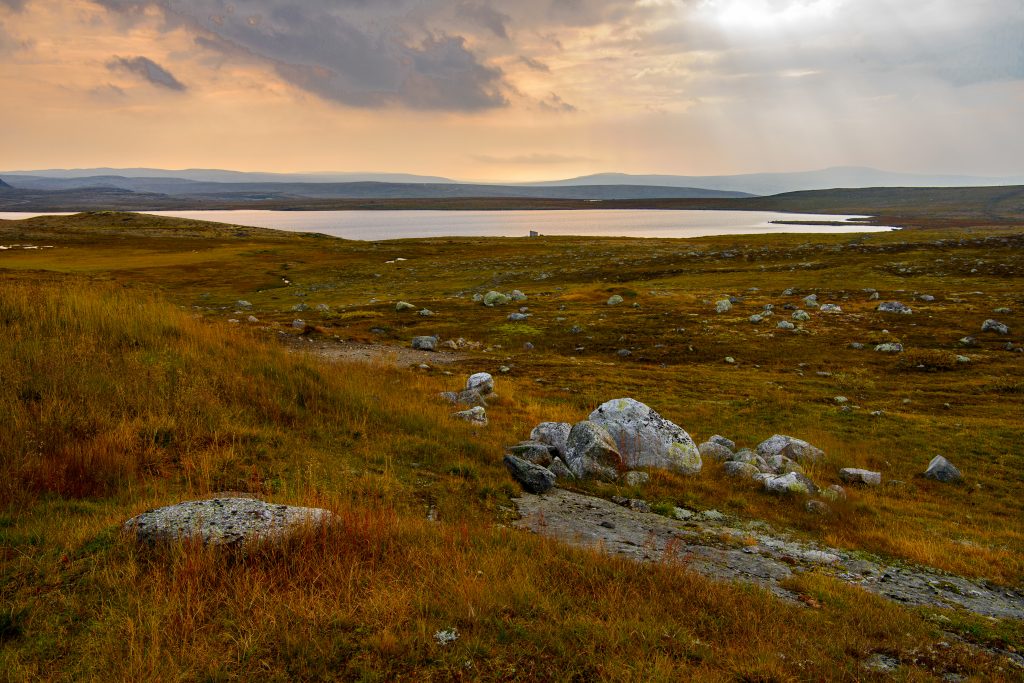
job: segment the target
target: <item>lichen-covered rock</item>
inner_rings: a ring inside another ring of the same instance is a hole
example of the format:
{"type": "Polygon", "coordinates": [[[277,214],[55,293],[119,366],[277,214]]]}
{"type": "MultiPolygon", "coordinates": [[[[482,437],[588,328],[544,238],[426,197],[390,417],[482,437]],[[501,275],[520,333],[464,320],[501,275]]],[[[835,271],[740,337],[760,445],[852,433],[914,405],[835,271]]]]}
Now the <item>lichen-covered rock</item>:
{"type": "Polygon", "coordinates": [[[857,468],[844,468],[839,471],[839,476],[842,481],[849,483],[861,484],[871,486],[877,486],[881,484],[881,473],[857,468]]]}
{"type": "Polygon", "coordinates": [[[491,394],[494,390],[494,381],[493,376],[485,372],[478,372],[469,376],[466,383],[466,390],[474,390],[484,396],[491,394]]]}
{"type": "Polygon", "coordinates": [[[509,295],[510,299],[515,302],[520,302],[525,301],[529,298],[521,291],[515,288],[509,295]]]}
{"type": "Polygon", "coordinates": [[[753,479],[759,472],[758,468],[752,464],[748,463],[734,461],[724,462],[723,471],[726,475],[734,477],[753,479]]]}
{"type": "Polygon", "coordinates": [[[555,458],[552,462],[548,469],[555,475],[557,479],[567,480],[571,480],[575,479],[575,476],[561,458],[555,458]]]}
{"type": "Polygon", "coordinates": [[[794,460],[782,454],[779,454],[765,459],[767,470],[771,473],[778,475],[794,472],[803,473],[803,468],[794,460]]]}
{"type": "Polygon", "coordinates": [[[909,315],[913,313],[912,309],[898,301],[885,301],[887,302],[882,302],[876,307],[876,311],[884,313],[891,313],[896,314],[909,315]]]}
{"type": "Polygon", "coordinates": [[[469,407],[486,407],[486,401],[480,393],[474,390],[467,389],[460,392],[441,392],[440,397],[453,405],[463,405],[469,407]]]}
{"type": "Polygon", "coordinates": [[[791,322],[783,320],[777,324],[777,328],[780,329],[790,331],[794,330],[796,326],[791,322]]]}
{"type": "Polygon", "coordinates": [[[830,303],[821,306],[819,310],[823,313],[842,313],[842,308],[838,305],[830,303]]]}
{"type": "Polygon", "coordinates": [[[717,442],[708,441],[698,445],[698,451],[702,459],[709,459],[723,462],[732,459],[734,454],[730,449],[717,442]]]}
{"type": "Polygon", "coordinates": [[[1008,335],[1010,331],[1009,327],[1003,323],[993,319],[988,319],[983,322],[981,329],[982,332],[993,332],[1002,335],[1008,335]]]}
{"type": "Polygon", "coordinates": [[[616,478],[620,470],[625,469],[622,457],[613,438],[603,426],[593,421],[583,421],[573,425],[568,436],[564,460],[574,475],[579,478],[594,477],[612,480],[616,478]]]}
{"type": "Polygon", "coordinates": [[[735,442],[723,436],[716,434],[708,439],[709,442],[717,443],[727,448],[731,451],[735,450],[736,445],[735,442]]]}
{"type": "Polygon", "coordinates": [[[791,472],[786,474],[765,479],[763,483],[765,491],[776,494],[790,494],[811,495],[817,493],[818,489],[814,482],[804,475],[796,472],[791,472]]]}
{"type": "Polygon", "coordinates": [[[589,415],[590,420],[603,426],[611,436],[628,468],[656,468],[670,470],[684,474],[696,474],[701,470],[702,462],[698,447],[683,429],[663,417],[648,406],[631,398],[621,398],[605,402],[589,415]]]}
{"type": "Polygon", "coordinates": [[[544,467],[549,467],[553,461],[555,454],[552,453],[552,447],[542,443],[534,441],[525,441],[508,448],[508,453],[519,458],[544,467]]]}
{"type": "Polygon", "coordinates": [[[618,295],[612,295],[607,301],[607,306],[616,306],[622,304],[624,300],[622,296],[618,295]]]}
{"type": "Polygon", "coordinates": [[[732,310],[732,303],[727,299],[723,299],[716,302],[716,312],[721,314],[728,312],[732,310]]]}
{"type": "Polygon", "coordinates": [[[834,484],[820,491],[821,498],[834,502],[847,499],[846,493],[842,486],[834,484]]]}
{"type": "Polygon", "coordinates": [[[487,425],[488,423],[485,409],[479,405],[464,411],[459,411],[452,414],[453,417],[478,425],[487,425]]]}
{"type": "Polygon", "coordinates": [[[493,290],[486,293],[483,297],[482,302],[484,306],[491,307],[499,305],[505,305],[510,302],[510,298],[506,295],[493,290]]]}
{"type": "Polygon", "coordinates": [[[803,440],[789,436],[776,434],[757,445],[757,454],[766,459],[776,455],[783,455],[799,463],[807,461],[814,462],[821,459],[824,455],[823,451],[803,440]]]}
{"type": "Polygon", "coordinates": [[[514,479],[529,493],[540,494],[546,493],[553,488],[556,480],[555,474],[548,469],[511,455],[506,455],[503,461],[507,469],[514,479]]]}
{"type": "Polygon", "coordinates": [[[566,446],[572,426],[571,424],[562,422],[541,422],[530,432],[530,440],[543,443],[556,449],[558,455],[564,455],[566,452],[566,446]]]}
{"type": "Polygon", "coordinates": [[[330,511],[324,509],[272,504],[249,498],[215,498],[208,500],[188,501],[148,511],[126,521],[123,527],[141,541],[152,542],[166,542],[180,540],[197,540],[210,545],[231,545],[254,541],[280,540],[293,530],[327,523],[332,517],[330,511]]]}
{"type": "Polygon", "coordinates": [[[396,312],[402,312],[416,309],[416,306],[408,302],[404,301],[400,301],[395,304],[395,308],[396,312]]]}
{"type": "Polygon", "coordinates": [[[876,345],[874,349],[876,352],[883,353],[902,353],[904,349],[903,345],[901,343],[887,342],[876,345]]]}
{"type": "Polygon", "coordinates": [[[803,310],[797,310],[791,315],[792,319],[797,321],[804,322],[809,321],[811,318],[810,314],[803,310]]]}
{"type": "Polygon", "coordinates": [[[813,309],[817,309],[819,306],[816,294],[811,294],[803,298],[803,305],[807,308],[813,309]]]}
{"type": "Polygon", "coordinates": [[[413,338],[411,343],[413,349],[428,351],[436,351],[438,341],[438,337],[428,336],[418,336],[413,338]]]}
{"type": "Polygon", "coordinates": [[[963,479],[962,475],[956,467],[941,455],[937,455],[931,460],[927,469],[924,474],[925,477],[945,483],[958,482],[963,479]]]}

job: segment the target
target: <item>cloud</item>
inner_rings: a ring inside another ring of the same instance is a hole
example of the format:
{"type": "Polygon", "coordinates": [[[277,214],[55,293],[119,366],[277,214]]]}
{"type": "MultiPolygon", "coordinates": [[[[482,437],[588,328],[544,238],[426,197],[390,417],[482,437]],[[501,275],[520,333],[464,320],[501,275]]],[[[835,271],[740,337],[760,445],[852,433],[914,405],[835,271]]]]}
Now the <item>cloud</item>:
{"type": "Polygon", "coordinates": [[[0,7],[5,7],[11,10],[15,11],[19,11],[24,9],[27,0],[0,0],[0,7]]]}
{"type": "Polygon", "coordinates": [[[583,156],[573,156],[548,153],[534,153],[521,155],[505,156],[471,155],[472,158],[483,163],[502,165],[553,165],[588,162],[592,162],[596,159],[583,156]]]}
{"type": "MultiPolygon", "coordinates": [[[[340,0],[310,0],[301,4],[267,0],[249,0],[242,11],[226,0],[178,0],[172,4],[154,0],[97,0],[100,4],[126,18],[143,18],[148,7],[162,11],[166,28],[184,27],[197,34],[201,45],[228,54],[243,54],[269,65],[285,81],[328,100],[355,107],[401,106],[411,109],[472,112],[507,106],[506,92],[514,91],[499,67],[489,65],[470,48],[464,36],[429,28],[415,12],[422,11],[410,0],[340,0]]],[[[506,15],[484,4],[466,4],[470,13],[467,18],[499,36],[505,32],[506,15]]]]}
{"type": "Polygon", "coordinates": [[[458,14],[487,29],[499,38],[505,39],[509,38],[506,26],[510,20],[510,16],[493,8],[489,5],[473,2],[461,2],[457,9],[458,14]]]}
{"type": "Polygon", "coordinates": [[[526,56],[519,56],[518,61],[532,70],[545,73],[550,73],[550,67],[545,63],[537,59],[526,56]]]}
{"type": "Polygon", "coordinates": [[[139,77],[158,87],[180,92],[186,91],[187,87],[171,74],[168,70],[146,57],[142,56],[130,57],[115,57],[106,63],[109,70],[114,71],[126,71],[139,77]]]}
{"type": "Polygon", "coordinates": [[[565,101],[557,94],[552,92],[545,98],[538,102],[539,107],[543,110],[553,112],[571,113],[577,111],[577,107],[565,101]]]}

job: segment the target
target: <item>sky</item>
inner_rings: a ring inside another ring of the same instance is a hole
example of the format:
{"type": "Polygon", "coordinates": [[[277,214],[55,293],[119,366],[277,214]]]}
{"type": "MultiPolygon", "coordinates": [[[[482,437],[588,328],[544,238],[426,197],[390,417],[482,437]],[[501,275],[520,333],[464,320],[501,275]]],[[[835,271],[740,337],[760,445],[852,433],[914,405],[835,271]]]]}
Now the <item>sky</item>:
{"type": "Polygon", "coordinates": [[[222,168],[284,172],[349,171],[406,172],[485,181],[543,180],[607,171],[698,175],[804,170],[849,164],[925,174],[1024,175],[1024,0],[413,0],[0,0],[0,169],[98,167],[222,168]]]}

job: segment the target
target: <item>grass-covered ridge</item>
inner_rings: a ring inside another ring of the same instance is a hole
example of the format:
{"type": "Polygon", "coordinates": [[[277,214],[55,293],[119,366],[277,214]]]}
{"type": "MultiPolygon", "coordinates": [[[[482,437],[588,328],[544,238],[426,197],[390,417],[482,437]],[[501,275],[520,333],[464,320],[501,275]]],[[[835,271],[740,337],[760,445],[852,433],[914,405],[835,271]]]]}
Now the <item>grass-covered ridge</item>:
{"type": "MultiPolygon", "coordinates": [[[[1020,357],[985,338],[971,365],[931,371],[899,366],[899,359],[845,347],[887,329],[911,348],[945,354],[999,305],[1019,310],[1019,251],[996,243],[935,247],[944,234],[874,235],[861,253],[858,237],[711,238],[704,240],[440,240],[358,243],[154,221],[97,217],[0,227],[0,244],[50,238],[56,249],[0,254],[0,586],[0,669],[8,679],[269,679],[306,678],[718,680],[863,680],[862,658],[873,651],[899,655],[911,680],[942,669],[999,678],[985,657],[935,647],[946,627],[983,642],[1021,647],[1019,625],[964,618],[930,619],[811,574],[792,586],[814,608],[792,606],[754,589],[712,583],[675,566],[643,566],[568,549],[504,528],[514,487],[500,464],[503,446],[521,440],[541,419],[579,420],[602,400],[632,394],[702,439],[719,431],[749,446],[776,431],[806,438],[829,453],[814,478],[832,484],[837,465],[872,465],[905,485],[856,492],[828,518],[808,515],[799,501],[780,501],[726,479],[713,463],[697,478],[659,475],[641,492],[593,485],[595,493],[641,495],[656,504],[708,508],[789,528],[811,538],[1019,586],[1023,574],[1019,479],[1020,357]],[[276,502],[329,507],[343,519],[339,529],[245,556],[182,546],[152,554],[118,536],[119,524],[142,509],[225,490],[250,492],[276,502]],[[450,371],[329,362],[296,348],[343,349],[345,339],[405,347],[412,335],[434,333],[482,342],[491,351],[469,352],[450,371]],[[745,319],[788,286],[841,302],[844,316],[815,315],[805,336],[782,336],[745,319]],[[473,369],[496,372],[499,394],[483,430],[450,420],[436,392],[457,388],[473,369]],[[470,301],[470,291],[518,286],[529,294],[531,335],[522,336],[504,318],[514,308],[488,309],[470,301]],[[872,285],[915,306],[915,316],[878,321],[858,290],[872,285]],[[965,486],[943,487],[917,477],[934,451],[946,453],[969,477],[965,486]],[[705,302],[732,291],[745,296],[733,315],[716,316],[705,302]],[[436,311],[433,319],[394,311],[399,297],[436,311]],[[446,649],[433,642],[435,630],[457,628],[461,638],[446,649]],[[303,337],[289,325],[299,315],[322,330],[303,337]],[[840,393],[865,409],[842,414],[832,398],[840,393]],[[235,312],[238,298],[252,301],[256,325],[235,312]],[[939,296],[932,306],[913,302],[914,290],[939,296]],[[623,307],[605,305],[611,292],[628,296],[623,307]]],[[[1018,313],[996,316],[1018,329],[1018,313]]]]}

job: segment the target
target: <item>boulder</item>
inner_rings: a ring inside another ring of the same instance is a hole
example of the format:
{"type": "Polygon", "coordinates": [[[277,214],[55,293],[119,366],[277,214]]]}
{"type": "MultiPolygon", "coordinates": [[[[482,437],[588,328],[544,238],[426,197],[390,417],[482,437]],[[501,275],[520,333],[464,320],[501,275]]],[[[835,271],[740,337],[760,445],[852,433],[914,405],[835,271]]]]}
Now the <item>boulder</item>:
{"type": "Polygon", "coordinates": [[[542,443],[554,448],[559,455],[564,455],[566,451],[566,446],[570,432],[572,428],[572,424],[561,422],[542,422],[533,429],[530,434],[530,440],[542,443]]]}
{"type": "Polygon", "coordinates": [[[731,450],[721,444],[716,442],[709,441],[703,443],[698,446],[698,451],[702,459],[704,458],[724,462],[732,459],[734,454],[731,450]]]}
{"type": "Polygon", "coordinates": [[[474,390],[467,389],[460,392],[441,392],[440,397],[453,405],[464,405],[468,407],[486,407],[486,400],[480,393],[474,390]]]}
{"type": "Polygon", "coordinates": [[[529,298],[521,290],[515,289],[509,294],[509,298],[515,302],[520,302],[525,301],[529,298]]]}
{"type": "Polygon", "coordinates": [[[776,434],[757,445],[757,454],[766,459],[776,455],[783,455],[799,463],[806,462],[814,462],[824,457],[824,452],[805,441],[790,436],[776,434]]]}
{"type": "Polygon", "coordinates": [[[436,351],[438,341],[438,337],[428,336],[418,336],[413,338],[411,343],[413,349],[428,351],[436,351]]]}
{"type": "Polygon", "coordinates": [[[796,326],[790,321],[782,320],[777,324],[777,328],[789,331],[794,330],[796,326]]]}
{"type": "Polygon", "coordinates": [[[486,410],[480,406],[476,406],[465,411],[459,411],[452,414],[453,417],[475,424],[483,426],[487,425],[488,421],[486,415],[486,410]]]}
{"type": "Polygon", "coordinates": [[[561,458],[555,458],[552,463],[548,468],[555,475],[557,479],[570,480],[575,479],[575,477],[565,463],[561,458]]]}
{"type": "Polygon", "coordinates": [[[810,314],[803,310],[798,309],[791,315],[792,319],[797,321],[804,322],[809,321],[811,318],[810,314]]]}
{"type": "Polygon", "coordinates": [[[555,454],[552,453],[552,448],[546,444],[533,441],[525,441],[518,444],[507,449],[507,453],[516,457],[544,467],[548,467],[552,464],[555,454]]]}
{"type": "Polygon", "coordinates": [[[498,305],[504,305],[510,303],[510,298],[504,294],[492,290],[483,296],[482,301],[483,305],[490,307],[498,305]]]}
{"type": "Polygon", "coordinates": [[[466,383],[466,390],[474,390],[485,396],[492,393],[494,389],[494,381],[493,376],[485,372],[478,372],[469,376],[466,383]]]}
{"type": "Polygon", "coordinates": [[[818,489],[814,482],[804,475],[796,472],[791,472],[786,474],[765,479],[763,483],[764,490],[770,493],[779,494],[794,494],[811,495],[817,493],[818,489]]]}
{"type": "Polygon", "coordinates": [[[719,435],[714,435],[708,439],[708,441],[722,445],[729,449],[730,451],[735,450],[736,445],[735,442],[723,436],[719,435]]]}
{"type": "Polygon", "coordinates": [[[1003,323],[1000,322],[993,319],[988,319],[983,322],[981,329],[982,332],[993,332],[1002,335],[1008,335],[1010,331],[1009,327],[1003,323]]]}
{"type": "Polygon", "coordinates": [[[554,486],[556,479],[556,475],[548,469],[511,455],[506,455],[503,461],[510,474],[527,492],[535,494],[542,494],[551,490],[554,486]]]}
{"type": "Polygon", "coordinates": [[[841,480],[847,483],[860,484],[871,486],[877,486],[881,484],[881,473],[855,468],[844,468],[839,471],[839,476],[841,480]]]}
{"type": "Polygon", "coordinates": [[[803,469],[796,461],[782,454],[769,457],[765,460],[767,471],[773,474],[778,475],[794,472],[802,473],[803,469]]]}
{"type": "Polygon", "coordinates": [[[732,310],[732,303],[727,299],[723,299],[716,302],[716,312],[720,314],[728,312],[732,310]]]}
{"type": "Polygon", "coordinates": [[[896,314],[909,315],[913,313],[912,309],[908,307],[904,304],[898,301],[886,301],[880,303],[875,310],[879,312],[896,314]]]}
{"type": "Polygon", "coordinates": [[[607,306],[614,306],[622,304],[624,300],[622,296],[618,295],[612,295],[607,301],[607,306]]]}
{"type": "Polygon", "coordinates": [[[526,313],[513,312],[507,316],[507,319],[512,322],[520,322],[525,321],[530,318],[530,314],[526,313]]]}
{"type": "Polygon", "coordinates": [[[197,540],[209,545],[233,545],[253,541],[280,540],[293,531],[301,528],[325,524],[331,520],[333,513],[324,509],[271,504],[251,498],[216,498],[208,500],[188,501],[147,511],[124,522],[124,528],[139,540],[147,542],[167,542],[181,540],[197,540]]]}
{"type": "Polygon", "coordinates": [[[578,478],[590,476],[607,479],[615,479],[620,469],[624,469],[622,457],[611,435],[602,425],[591,421],[582,421],[572,427],[568,436],[564,455],[564,459],[571,472],[578,478]]]}
{"type": "Polygon", "coordinates": [[[842,313],[842,308],[838,305],[830,303],[821,306],[819,310],[823,313],[842,313]]]}
{"type": "Polygon", "coordinates": [[[876,345],[874,349],[876,352],[883,353],[902,353],[904,349],[902,343],[887,342],[876,345]]]}
{"type": "Polygon", "coordinates": [[[724,463],[723,468],[724,473],[728,476],[752,479],[760,472],[753,464],[741,462],[731,461],[724,463]]]}
{"type": "Polygon", "coordinates": [[[691,438],[683,429],[664,418],[648,406],[631,398],[621,398],[605,402],[589,415],[589,419],[605,428],[611,436],[628,468],[655,468],[672,470],[684,474],[697,474],[701,469],[701,458],[698,448],[691,438]]]}
{"type": "Polygon", "coordinates": [[[416,309],[416,306],[408,302],[404,301],[400,301],[395,304],[395,308],[396,312],[402,312],[416,309]]]}
{"type": "Polygon", "coordinates": [[[962,481],[963,477],[959,470],[943,456],[937,454],[930,462],[923,476],[945,483],[949,483],[962,481]]]}
{"type": "Polygon", "coordinates": [[[806,308],[815,309],[819,307],[816,294],[810,294],[803,299],[803,303],[806,308]]]}

